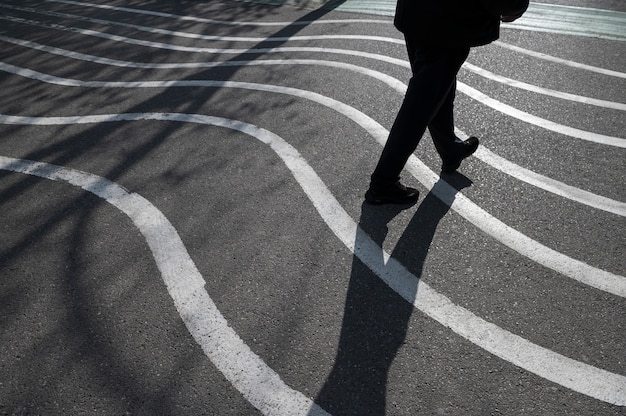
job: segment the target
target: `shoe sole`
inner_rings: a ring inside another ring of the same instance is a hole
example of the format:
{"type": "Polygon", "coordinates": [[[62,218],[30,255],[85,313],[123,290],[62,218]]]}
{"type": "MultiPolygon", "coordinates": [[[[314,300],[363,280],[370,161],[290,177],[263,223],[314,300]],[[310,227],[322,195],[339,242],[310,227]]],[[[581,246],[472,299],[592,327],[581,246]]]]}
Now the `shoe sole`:
{"type": "Polygon", "coordinates": [[[416,202],[419,198],[419,194],[416,194],[413,196],[401,199],[391,198],[379,198],[371,196],[368,192],[365,195],[365,201],[370,204],[373,205],[395,204],[399,205],[412,204],[416,202]]]}

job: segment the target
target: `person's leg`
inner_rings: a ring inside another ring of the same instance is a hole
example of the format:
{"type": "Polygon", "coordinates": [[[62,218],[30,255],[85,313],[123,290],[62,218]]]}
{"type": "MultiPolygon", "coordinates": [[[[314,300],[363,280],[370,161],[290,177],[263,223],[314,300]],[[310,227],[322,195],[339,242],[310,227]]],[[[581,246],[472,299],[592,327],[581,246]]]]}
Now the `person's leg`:
{"type": "Polygon", "coordinates": [[[456,90],[456,82],[454,82],[446,98],[428,126],[434,145],[442,160],[442,172],[453,172],[459,167],[462,160],[474,153],[478,146],[478,138],[472,137],[464,141],[457,137],[454,131],[454,114],[453,109],[456,90]]]}
{"type": "MultiPolygon", "coordinates": [[[[398,182],[400,174],[408,159],[415,149],[427,127],[438,112],[441,105],[445,102],[455,82],[457,72],[467,56],[470,49],[426,50],[417,48],[414,53],[414,58],[412,63],[413,73],[402,105],[390,132],[389,137],[371,179],[370,190],[383,192],[387,188],[398,182]]],[[[409,55],[412,47],[408,46],[409,55]]]]}
{"type": "Polygon", "coordinates": [[[429,131],[435,145],[436,149],[440,155],[445,155],[452,147],[457,138],[454,132],[454,103],[456,92],[456,82],[453,82],[448,93],[439,109],[435,114],[428,126],[429,131]]]}
{"type": "Polygon", "coordinates": [[[405,44],[407,51],[408,59],[411,66],[412,74],[416,73],[415,72],[414,61],[415,63],[416,56],[418,52],[418,48],[416,44],[409,38],[405,36],[405,44]]]}

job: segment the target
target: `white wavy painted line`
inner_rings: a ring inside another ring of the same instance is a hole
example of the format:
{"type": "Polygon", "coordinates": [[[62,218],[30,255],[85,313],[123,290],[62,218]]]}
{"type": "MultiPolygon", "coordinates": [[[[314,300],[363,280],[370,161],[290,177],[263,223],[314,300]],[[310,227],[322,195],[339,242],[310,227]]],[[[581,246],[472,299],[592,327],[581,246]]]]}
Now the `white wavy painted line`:
{"type": "MultiPolygon", "coordinates": [[[[268,65],[282,65],[286,60],[227,61],[219,62],[191,62],[169,63],[143,63],[118,60],[76,52],[32,42],[0,35],[0,40],[6,42],[57,55],[90,62],[129,68],[164,69],[179,68],[205,68],[221,66],[268,65]]],[[[506,85],[536,93],[555,97],[561,99],[606,108],[626,111],[626,104],[582,96],[558,91],[536,86],[495,74],[482,68],[466,62],[464,68],[484,77],[506,85]]],[[[331,61],[295,59],[288,60],[295,65],[302,64],[321,65],[338,67],[331,61]],[[327,65],[321,62],[331,62],[327,65]]],[[[358,67],[351,64],[343,64],[347,66],[358,67]]],[[[375,71],[382,76],[387,76],[379,72],[375,71]]]]}
{"type": "Polygon", "coordinates": [[[462,67],[483,77],[506,85],[538,94],[550,96],[564,100],[611,109],[626,111],[626,104],[606,100],[602,100],[583,96],[554,90],[530,84],[499,75],[485,69],[479,67],[466,61],[462,67]]]}
{"type": "MultiPolygon", "coordinates": [[[[204,288],[205,282],[189,255],[174,227],[156,207],[139,195],[128,191],[121,186],[104,178],[84,172],[50,164],[16,159],[0,156],[0,169],[32,175],[77,186],[105,200],[128,216],[144,237],[151,251],[162,278],[186,327],[207,356],[242,395],[254,406],[266,415],[287,416],[314,414],[320,416],[329,415],[309,399],[286,385],[275,372],[264,363],[262,359],[255,355],[228,324],[204,288]]],[[[113,115],[93,117],[75,117],[52,119],[41,118],[37,124],[67,124],[149,119],[160,119],[158,115],[135,114],[131,115],[113,115]]],[[[249,126],[226,120],[203,117],[204,123],[245,131],[249,126]]],[[[163,115],[161,119],[176,120],[176,116],[163,115]]],[[[177,118],[186,119],[193,118],[183,115],[177,118]]],[[[33,120],[23,120],[28,124],[33,120]]]]}
{"type": "Polygon", "coordinates": [[[143,46],[152,48],[186,52],[213,54],[252,54],[305,52],[341,54],[351,56],[364,57],[403,66],[407,66],[406,61],[382,55],[365,52],[330,48],[316,47],[290,47],[256,48],[246,49],[194,47],[147,41],[109,34],[101,32],[73,27],[69,27],[57,24],[51,24],[29,19],[25,19],[11,16],[0,16],[0,19],[26,24],[44,27],[81,34],[138,46],[143,46]]]}
{"type": "MultiPolygon", "coordinates": [[[[507,246],[538,263],[582,283],[618,296],[626,297],[626,277],[596,268],[578,260],[569,257],[545,246],[503,223],[459,193],[452,208],[477,227],[507,246]]],[[[58,85],[79,87],[136,88],[197,87],[228,88],[235,88],[276,93],[302,98],[318,103],[342,114],[361,126],[383,146],[386,141],[389,132],[382,126],[370,117],[352,107],[331,98],[312,92],[294,88],[271,85],[229,81],[193,80],[171,81],[110,82],[96,81],[82,81],[62,78],[6,64],[0,62],[0,69],[18,75],[58,85]]],[[[429,191],[438,180],[438,176],[412,154],[406,167],[429,191]]],[[[447,194],[441,193],[442,201],[446,202],[447,194]]],[[[452,186],[446,183],[446,189],[455,190],[452,186]]]]}
{"type": "MultiPolygon", "coordinates": [[[[625,13],[606,10],[535,3],[531,2],[528,10],[522,18],[513,23],[504,24],[503,28],[554,33],[561,33],[602,38],[622,41],[626,39],[626,33],[623,28],[625,13]]],[[[47,0],[56,2],[125,12],[163,17],[180,20],[188,20],[206,23],[215,23],[234,26],[293,26],[294,22],[255,22],[220,21],[138,9],[98,5],[89,3],[66,0],[47,0]]],[[[392,17],[395,13],[396,0],[373,1],[355,0],[349,0],[337,6],[335,10],[361,13],[376,14],[392,17]]],[[[332,22],[340,22],[353,23],[362,22],[391,24],[392,20],[353,20],[320,21],[316,20],[295,22],[300,25],[307,25],[332,22]]]]}
{"type": "Polygon", "coordinates": [[[246,37],[224,36],[208,35],[186,32],[168,30],[114,21],[81,16],[73,14],[45,11],[33,8],[0,4],[0,7],[9,9],[43,14],[49,16],[65,18],[90,22],[91,23],[135,29],[136,30],[156,34],[160,34],[198,40],[219,41],[256,42],[277,42],[294,41],[317,40],[357,40],[376,41],[404,45],[404,40],[378,36],[350,35],[317,35],[280,37],[276,36],[264,37],[246,37]]]}
{"type": "MultiPolygon", "coordinates": [[[[371,21],[365,20],[323,20],[288,22],[244,22],[218,21],[187,16],[174,15],[166,13],[155,12],[138,9],[122,8],[110,6],[105,6],[88,3],[65,0],[48,0],[46,1],[72,4],[90,7],[95,7],[113,10],[124,11],[134,13],[153,15],[163,17],[196,21],[206,23],[218,23],[228,25],[279,26],[302,25],[308,25],[322,23],[357,23],[362,22],[391,24],[391,20],[375,20],[371,21]]],[[[524,54],[530,55],[540,59],[548,60],[576,68],[595,72],[615,77],[626,78],[626,73],[579,63],[528,50],[517,46],[507,44],[500,41],[493,42],[502,47],[508,48],[524,54]]],[[[562,7],[562,6],[532,3],[531,7],[541,6],[543,7],[547,6],[562,7]]],[[[596,9],[585,9],[592,12],[596,9]]],[[[507,25],[513,27],[514,24],[507,25]]]]}
{"type": "MultiPolygon", "coordinates": [[[[614,214],[621,216],[626,216],[626,203],[608,198],[568,185],[532,171],[515,164],[492,152],[482,145],[474,154],[478,159],[491,166],[517,179],[554,194],[582,204],[614,214]]],[[[461,132],[459,136],[467,137],[467,134],[461,132]]]]}
{"type": "MultiPolygon", "coordinates": [[[[221,41],[280,42],[310,40],[331,40],[335,39],[377,41],[404,45],[404,40],[386,37],[355,35],[330,35],[275,37],[244,37],[204,35],[193,33],[167,30],[107,20],[85,17],[72,14],[44,11],[39,11],[33,8],[4,5],[0,6],[14,10],[29,11],[57,17],[76,19],[99,24],[126,27],[151,33],[162,34],[199,40],[221,41]]],[[[626,104],[611,102],[553,90],[533,85],[501,76],[466,62],[464,68],[481,76],[516,88],[575,102],[626,111],[626,104]]],[[[14,39],[6,41],[16,43],[14,39]]]]}
{"type": "MultiPolygon", "coordinates": [[[[2,116],[0,122],[31,125],[55,125],[153,119],[208,124],[235,129],[258,139],[272,148],[287,166],[327,225],[344,244],[388,285],[406,300],[427,315],[478,346],[519,367],[577,392],[608,403],[622,406],[626,405],[626,377],[577,361],[537,345],[482,319],[463,307],[458,306],[407,270],[402,264],[381,249],[353,220],[298,151],[278,136],[266,130],[241,122],[200,115],[161,113],[140,113],[74,117],[36,117],[2,116]]],[[[259,360],[230,328],[206,293],[197,288],[204,283],[172,227],[167,233],[154,233],[153,245],[159,243],[159,237],[175,237],[175,243],[162,248],[154,258],[169,260],[175,252],[188,260],[193,286],[189,288],[174,276],[170,285],[184,293],[180,298],[185,308],[181,313],[190,331],[201,345],[214,342],[212,332],[203,325],[215,326],[232,336],[237,350],[243,350],[247,356],[245,360],[228,351],[228,344],[222,343],[216,353],[228,353],[227,363],[234,359],[239,374],[251,362],[270,376],[285,394],[285,387],[275,373],[259,360]],[[212,317],[197,316],[203,304],[209,304],[212,317]],[[196,333],[212,335],[196,338],[196,333]]],[[[102,188],[106,190],[115,185],[107,181],[104,187],[98,177],[80,172],[79,176],[86,175],[87,179],[75,185],[101,196],[102,188]]],[[[430,190],[452,206],[457,191],[440,179],[430,190]]],[[[111,192],[107,191],[102,197],[125,212],[145,216],[139,207],[125,210],[108,199],[111,192]]],[[[0,158],[0,167],[9,170],[16,159],[0,158]],[[8,161],[9,169],[2,165],[2,161],[8,161]]],[[[158,226],[169,222],[158,212],[158,226]]],[[[117,185],[115,193],[129,193],[117,185]]],[[[296,408],[301,411],[303,400],[299,398],[296,408]]],[[[264,382],[263,378],[255,376],[254,383],[264,382]]],[[[287,400],[293,398],[295,392],[289,391],[287,400]]],[[[53,166],[64,172],[77,172],[53,166]]],[[[157,211],[151,205],[146,212],[157,211]]],[[[313,409],[321,414],[323,410],[313,409]]],[[[244,381],[243,388],[249,387],[244,381]]]]}
{"type": "Polygon", "coordinates": [[[595,143],[622,148],[626,148],[626,139],[592,132],[560,124],[528,113],[496,100],[477,90],[464,83],[457,82],[457,90],[462,92],[469,97],[491,108],[509,116],[552,132],[579,139],[595,143]]]}
{"type": "Polygon", "coordinates": [[[526,49],[499,41],[495,41],[493,44],[519,53],[524,54],[540,59],[545,60],[575,68],[610,76],[621,78],[626,78],[626,72],[621,72],[576,62],[553,56],[547,54],[526,49]]]}
{"type": "MultiPolygon", "coordinates": [[[[0,35],[0,40],[22,46],[75,59],[79,59],[91,62],[124,67],[161,69],[174,68],[199,68],[221,66],[242,66],[242,62],[248,62],[251,66],[256,61],[234,61],[212,62],[170,63],[143,63],[117,60],[76,52],[23,40],[0,35]]],[[[606,108],[626,111],[626,104],[562,92],[533,85],[496,74],[467,62],[462,66],[468,70],[488,79],[520,89],[565,100],[606,108]]],[[[261,66],[266,63],[279,64],[285,60],[257,60],[261,66]]],[[[313,66],[316,62],[333,62],[331,61],[309,60],[313,66]]],[[[293,59],[288,62],[303,62],[306,60],[293,59]]],[[[407,67],[406,62],[403,66],[407,67]]]]}
{"type": "Polygon", "coordinates": [[[266,21],[244,22],[218,20],[193,16],[179,15],[142,9],[138,9],[88,3],[66,0],[46,0],[46,1],[84,6],[116,11],[170,18],[185,21],[189,21],[201,23],[220,24],[235,26],[281,26],[289,26],[319,24],[334,24],[357,23],[372,23],[389,24],[391,20],[371,19],[348,19],[296,21],[270,22],[266,21]]]}
{"type": "Polygon", "coordinates": [[[48,53],[88,62],[127,68],[162,69],[185,68],[203,68],[253,66],[294,65],[313,65],[330,67],[348,70],[368,76],[379,80],[394,89],[402,93],[406,90],[406,85],[395,78],[381,72],[360,66],[342,62],[324,60],[306,59],[300,59],[254,60],[207,62],[150,63],[125,61],[76,52],[23,40],[7,37],[0,35],[0,41],[11,43],[48,53]]]}
{"type": "MultiPolygon", "coordinates": [[[[494,44],[537,58],[547,60],[576,68],[599,73],[605,75],[613,76],[621,78],[626,78],[626,73],[579,63],[522,48],[499,41],[495,41],[494,44]]],[[[98,7],[107,9],[124,11],[132,13],[150,14],[163,17],[188,19],[195,21],[200,21],[206,23],[217,23],[229,25],[248,25],[263,26],[266,22],[240,22],[218,21],[207,19],[202,19],[194,17],[174,15],[167,13],[154,12],[137,9],[119,8],[72,1],[60,0],[47,0],[53,2],[73,4],[90,7],[98,7]]],[[[272,26],[287,26],[296,24],[307,25],[319,23],[327,23],[331,22],[350,23],[362,22],[375,23],[391,23],[391,21],[387,21],[345,20],[331,21],[329,20],[313,20],[315,21],[268,23],[272,26]]]]}
{"type": "MultiPolygon", "coordinates": [[[[41,14],[55,15],[72,18],[91,21],[98,23],[112,25],[118,25],[151,32],[196,39],[215,40],[244,41],[276,41],[338,39],[371,40],[397,44],[404,44],[404,40],[386,37],[376,37],[356,35],[333,35],[333,37],[323,36],[319,36],[313,37],[309,36],[305,37],[294,36],[290,37],[275,37],[257,38],[235,37],[225,37],[201,35],[193,33],[176,31],[172,31],[122,23],[113,21],[89,18],[76,15],[44,11],[36,9],[4,5],[0,5],[2,7],[19,10],[31,10],[41,14]]],[[[509,45],[497,40],[494,44],[525,54],[541,59],[548,60],[579,69],[583,69],[611,76],[626,78],[626,73],[619,72],[554,57],[549,55],[528,50],[517,46],[509,45]]],[[[524,85],[529,85],[517,82],[516,87],[525,89],[524,85]]],[[[488,77],[486,73],[477,72],[479,75],[488,77]]],[[[591,103],[595,100],[589,99],[591,103]]],[[[540,87],[532,86],[535,89],[540,87]]],[[[99,7],[97,4],[92,6],[99,7]]],[[[574,95],[569,94],[565,97],[574,95]]]]}
{"type": "MultiPolygon", "coordinates": [[[[528,9],[524,15],[513,23],[506,23],[501,26],[506,29],[512,29],[573,35],[578,36],[596,37],[606,39],[622,41],[626,40],[626,13],[616,11],[596,9],[584,7],[577,7],[531,2],[528,9]]],[[[396,0],[347,0],[338,5],[335,10],[391,16],[395,16],[396,0]]],[[[271,3],[267,0],[251,0],[260,3],[271,3]]]]}
{"type": "MultiPolygon", "coordinates": [[[[375,78],[402,94],[406,91],[406,85],[397,79],[377,71],[354,65],[341,62],[301,59],[279,60],[230,61],[222,62],[168,63],[143,63],[114,60],[70,51],[26,41],[0,36],[0,40],[6,41],[46,52],[86,61],[123,67],[142,68],[172,68],[191,67],[195,68],[225,66],[272,65],[320,65],[349,70],[375,78]]],[[[528,170],[496,155],[481,146],[475,156],[485,163],[520,180],[552,193],[588,206],[622,216],[626,216],[626,203],[621,202],[579,189],[528,170]]],[[[465,133],[459,131],[458,135],[468,137],[465,133]]]]}
{"type": "MultiPolygon", "coordinates": [[[[200,53],[219,53],[236,54],[294,52],[309,52],[330,53],[364,57],[390,63],[409,68],[409,63],[404,60],[388,57],[383,55],[342,49],[301,47],[254,48],[245,50],[237,49],[221,49],[197,47],[181,46],[135,39],[84,29],[65,27],[61,25],[32,23],[24,19],[0,16],[0,19],[18,21],[28,24],[36,24],[61,30],[65,30],[129,44],[144,46],[162,49],[200,53]]],[[[457,85],[459,91],[495,110],[528,123],[556,133],[600,144],[608,145],[622,148],[626,148],[626,139],[587,131],[567,126],[521,111],[494,99],[459,81],[457,85]]]]}
{"type": "MultiPolygon", "coordinates": [[[[272,65],[319,65],[349,70],[377,79],[386,84],[403,95],[407,86],[397,79],[377,71],[354,65],[341,62],[304,59],[236,61],[215,62],[173,63],[141,63],[116,60],[79,53],[26,41],[0,36],[0,40],[10,42],[38,50],[63,56],[98,63],[122,67],[139,68],[201,68],[225,66],[272,65]]],[[[482,146],[475,156],[485,163],[531,185],[588,206],[622,216],[626,216],[626,203],[607,198],[566,184],[536,173],[517,165],[490,152],[482,146]]],[[[468,136],[464,133],[460,132],[460,136],[468,136]]]]}

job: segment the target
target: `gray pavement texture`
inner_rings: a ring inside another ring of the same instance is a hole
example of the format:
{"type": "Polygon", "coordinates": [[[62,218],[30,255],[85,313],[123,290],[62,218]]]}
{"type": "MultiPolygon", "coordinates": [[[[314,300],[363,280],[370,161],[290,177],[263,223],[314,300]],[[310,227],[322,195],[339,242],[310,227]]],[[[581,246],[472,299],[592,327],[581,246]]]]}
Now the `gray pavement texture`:
{"type": "MultiPolygon", "coordinates": [[[[622,41],[504,28],[500,43],[473,50],[467,62],[494,74],[537,87],[533,92],[465,67],[460,73],[456,123],[460,130],[480,137],[483,148],[541,177],[562,191],[581,190],[587,203],[526,181],[510,165],[500,166],[479,155],[465,161],[457,174],[439,177],[440,162],[427,134],[414,154],[426,170],[405,172],[402,179],[422,192],[418,203],[412,207],[367,206],[362,199],[381,149],[378,139],[390,128],[410,75],[401,38],[388,16],[225,0],[207,2],[150,0],[87,2],[4,0],[0,8],[0,415],[216,415],[305,414],[313,403],[333,415],[624,415],[626,398],[626,307],[623,290],[626,270],[626,188],[625,47],[622,41]],[[188,291],[185,268],[191,262],[201,277],[202,288],[241,343],[221,341],[222,332],[193,322],[214,319],[216,312],[202,309],[186,314],[195,297],[179,304],[175,294],[188,291]],[[306,403],[290,414],[288,400],[272,408],[274,378],[248,382],[247,352],[306,403]],[[485,333],[463,314],[433,318],[440,304],[428,305],[432,291],[491,327],[485,333]],[[113,204],[113,193],[142,197],[134,215],[113,204]],[[603,101],[595,104],[545,93],[550,90],[603,101]],[[145,206],[162,214],[162,219],[143,218],[145,206]],[[184,283],[170,285],[163,264],[184,283]],[[82,188],[69,182],[83,175],[91,175],[82,188]],[[173,232],[180,240],[184,253],[169,244],[173,232]],[[363,127],[366,119],[380,124],[382,131],[363,127]],[[505,347],[502,334],[512,334],[513,348],[505,347]],[[470,88],[496,101],[468,96],[470,88]],[[541,58],[507,46],[543,53],[541,58]],[[396,290],[387,282],[400,279],[396,290]]],[[[552,4],[625,11],[622,1],[555,0],[552,4]]]]}

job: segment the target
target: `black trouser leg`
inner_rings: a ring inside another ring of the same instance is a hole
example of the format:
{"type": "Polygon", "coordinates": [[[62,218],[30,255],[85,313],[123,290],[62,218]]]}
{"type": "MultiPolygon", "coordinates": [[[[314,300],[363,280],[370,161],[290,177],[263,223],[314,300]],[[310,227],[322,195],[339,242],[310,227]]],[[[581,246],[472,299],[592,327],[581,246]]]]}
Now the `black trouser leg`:
{"type": "Polygon", "coordinates": [[[453,110],[456,91],[456,80],[451,87],[443,103],[427,127],[429,131],[436,149],[439,154],[443,159],[454,150],[454,144],[460,142],[454,131],[454,114],[453,110]]]}
{"type": "MultiPolygon", "coordinates": [[[[414,47],[408,38],[407,47],[412,63],[413,76],[410,81],[406,94],[378,163],[372,175],[372,185],[389,183],[397,181],[406,162],[417,146],[427,127],[438,113],[443,104],[450,102],[450,113],[454,94],[454,88],[457,73],[469,52],[469,48],[434,50],[426,50],[414,47]]],[[[441,120],[448,116],[447,110],[441,116],[441,120]]]]}

